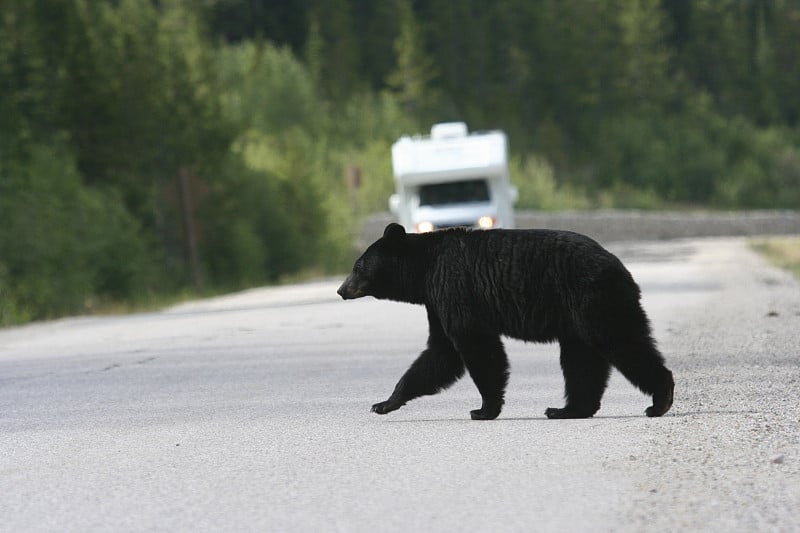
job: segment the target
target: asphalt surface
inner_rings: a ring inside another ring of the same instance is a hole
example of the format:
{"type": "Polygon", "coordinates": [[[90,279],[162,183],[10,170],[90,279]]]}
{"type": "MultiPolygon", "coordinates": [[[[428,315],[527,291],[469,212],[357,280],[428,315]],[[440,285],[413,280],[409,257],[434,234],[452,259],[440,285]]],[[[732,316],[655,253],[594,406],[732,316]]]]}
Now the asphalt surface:
{"type": "Polygon", "coordinates": [[[373,402],[385,399],[426,340],[425,312],[421,307],[366,299],[342,303],[335,294],[338,280],[254,291],[182,305],[160,313],[68,319],[0,331],[0,531],[340,531],[344,532],[407,531],[800,531],[800,284],[789,275],[768,266],[738,238],[613,244],[640,284],[657,339],[676,378],[676,402],[665,418],[647,419],[642,413],[650,401],[615,373],[598,414],[588,420],[546,420],[543,409],[562,404],[562,381],[555,347],[506,341],[512,369],[505,410],[495,422],[470,421],[469,412],[481,402],[468,377],[438,396],[422,398],[383,418],[368,411],[373,402]]]}

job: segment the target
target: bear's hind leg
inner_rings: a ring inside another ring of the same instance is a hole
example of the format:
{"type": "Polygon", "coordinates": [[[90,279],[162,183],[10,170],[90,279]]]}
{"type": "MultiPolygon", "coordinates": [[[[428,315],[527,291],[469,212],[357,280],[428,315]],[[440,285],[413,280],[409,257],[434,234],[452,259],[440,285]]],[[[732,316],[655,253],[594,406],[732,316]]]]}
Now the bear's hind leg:
{"type": "Polygon", "coordinates": [[[663,358],[650,337],[645,340],[635,341],[622,344],[610,354],[611,363],[634,385],[645,393],[652,396],[653,404],[644,411],[647,417],[659,417],[666,413],[672,406],[674,393],[674,382],[672,372],[665,367],[663,358]]]}
{"type": "Polygon", "coordinates": [[[509,370],[508,359],[499,336],[489,335],[470,335],[468,340],[463,340],[457,347],[463,359],[467,369],[482,397],[482,405],[480,409],[470,411],[472,420],[494,420],[500,413],[504,403],[505,388],[508,380],[509,370]]]}
{"type": "Polygon", "coordinates": [[[564,408],[546,408],[545,415],[551,419],[591,418],[599,409],[601,399],[606,387],[610,373],[611,365],[598,351],[577,340],[571,339],[560,339],[560,346],[561,352],[560,361],[565,382],[565,396],[566,402],[564,408]]]}

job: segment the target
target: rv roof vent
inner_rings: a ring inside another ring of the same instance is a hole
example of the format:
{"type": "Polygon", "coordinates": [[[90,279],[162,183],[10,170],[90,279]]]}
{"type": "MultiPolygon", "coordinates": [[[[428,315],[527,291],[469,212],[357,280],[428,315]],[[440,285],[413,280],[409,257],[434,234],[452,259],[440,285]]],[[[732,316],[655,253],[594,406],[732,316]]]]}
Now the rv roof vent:
{"type": "Polygon", "coordinates": [[[433,125],[431,129],[431,139],[442,139],[466,137],[468,132],[466,123],[462,122],[449,122],[447,123],[441,123],[433,125]]]}

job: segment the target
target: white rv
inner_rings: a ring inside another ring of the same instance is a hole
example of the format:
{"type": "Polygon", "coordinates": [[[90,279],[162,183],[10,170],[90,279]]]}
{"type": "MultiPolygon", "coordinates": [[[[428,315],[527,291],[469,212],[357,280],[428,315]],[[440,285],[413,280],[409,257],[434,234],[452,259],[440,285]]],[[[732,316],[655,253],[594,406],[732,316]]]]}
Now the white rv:
{"type": "Polygon", "coordinates": [[[497,227],[514,228],[513,206],[518,196],[517,189],[510,183],[507,159],[507,137],[501,130],[468,134],[466,123],[460,122],[435,124],[432,128],[430,136],[403,136],[392,145],[392,159],[396,190],[389,202],[391,210],[408,232],[422,233],[442,228],[461,226],[488,229],[497,227]]]}

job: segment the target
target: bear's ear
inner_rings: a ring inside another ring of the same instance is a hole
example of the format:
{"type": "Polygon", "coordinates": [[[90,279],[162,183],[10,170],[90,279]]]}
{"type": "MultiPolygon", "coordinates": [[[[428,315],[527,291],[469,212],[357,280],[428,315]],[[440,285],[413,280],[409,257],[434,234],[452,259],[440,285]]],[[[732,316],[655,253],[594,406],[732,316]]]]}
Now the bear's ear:
{"type": "Polygon", "coordinates": [[[395,223],[391,223],[387,225],[384,231],[383,237],[389,240],[395,241],[396,240],[400,240],[405,237],[406,233],[404,227],[399,224],[395,223]]]}

